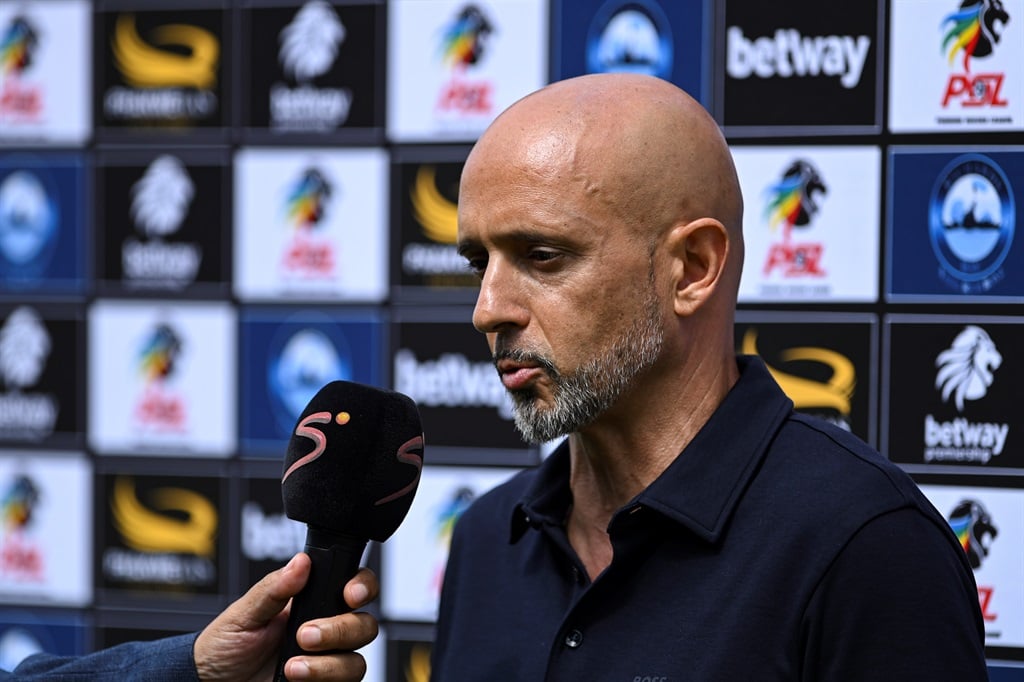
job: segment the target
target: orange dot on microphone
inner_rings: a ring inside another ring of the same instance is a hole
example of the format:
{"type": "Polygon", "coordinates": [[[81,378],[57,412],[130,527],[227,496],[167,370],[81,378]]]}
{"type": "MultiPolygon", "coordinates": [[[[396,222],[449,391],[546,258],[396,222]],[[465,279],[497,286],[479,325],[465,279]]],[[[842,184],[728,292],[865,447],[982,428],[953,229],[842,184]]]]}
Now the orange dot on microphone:
{"type": "Polygon", "coordinates": [[[348,423],[351,419],[351,415],[347,412],[339,412],[335,418],[336,423],[340,425],[344,425],[348,423]]]}

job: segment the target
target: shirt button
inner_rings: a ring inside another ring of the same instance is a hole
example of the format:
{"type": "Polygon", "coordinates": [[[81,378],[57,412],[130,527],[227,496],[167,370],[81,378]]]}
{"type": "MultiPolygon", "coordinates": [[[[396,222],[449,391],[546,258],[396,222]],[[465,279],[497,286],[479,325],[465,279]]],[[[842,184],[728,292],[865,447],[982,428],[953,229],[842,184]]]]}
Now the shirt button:
{"type": "Polygon", "coordinates": [[[576,649],[582,644],[583,636],[579,630],[571,630],[566,636],[564,641],[565,645],[571,649],[576,649]]]}

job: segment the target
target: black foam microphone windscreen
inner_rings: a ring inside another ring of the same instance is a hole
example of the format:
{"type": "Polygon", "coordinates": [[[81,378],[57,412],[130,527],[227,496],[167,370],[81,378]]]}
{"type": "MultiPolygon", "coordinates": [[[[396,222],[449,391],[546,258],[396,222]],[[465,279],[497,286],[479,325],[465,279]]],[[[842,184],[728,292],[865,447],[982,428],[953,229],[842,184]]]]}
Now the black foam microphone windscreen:
{"type": "Polygon", "coordinates": [[[312,557],[312,569],[306,587],[294,598],[277,669],[277,680],[284,680],[283,667],[289,657],[305,653],[297,644],[295,636],[299,625],[309,620],[336,615],[350,610],[342,596],[343,585],[356,573],[368,540],[383,542],[395,532],[410,508],[419,480],[423,461],[424,439],[418,409],[410,398],[400,393],[351,382],[334,381],[321,388],[300,415],[288,445],[283,468],[282,491],[285,513],[289,518],[308,524],[305,551],[312,557]]]}

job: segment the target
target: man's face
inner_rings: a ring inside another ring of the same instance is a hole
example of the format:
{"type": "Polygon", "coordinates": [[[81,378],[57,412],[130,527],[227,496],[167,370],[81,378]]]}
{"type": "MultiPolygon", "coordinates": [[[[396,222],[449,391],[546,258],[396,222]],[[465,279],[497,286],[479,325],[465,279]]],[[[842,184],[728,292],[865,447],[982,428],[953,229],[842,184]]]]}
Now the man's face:
{"type": "Polygon", "coordinates": [[[586,180],[574,179],[559,157],[531,169],[528,164],[488,162],[486,156],[467,162],[460,191],[459,222],[460,250],[482,282],[473,318],[474,326],[486,335],[502,382],[514,399],[516,425],[527,442],[542,442],[581,429],[615,407],[640,374],[655,364],[663,345],[664,323],[656,291],[649,245],[616,219],[604,204],[612,196],[588,197],[586,180]]]}
{"type": "Polygon", "coordinates": [[[532,383],[511,391],[516,427],[527,442],[540,443],[580,430],[610,408],[629,387],[638,374],[652,366],[657,359],[664,341],[664,331],[661,326],[659,308],[652,289],[648,289],[646,300],[637,302],[634,322],[618,333],[611,332],[604,348],[594,349],[593,357],[574,369],[561,372],[554,358],[512,346],[507,349],[499,332],[494,345],[494,360],[500,372],[503,363],[538,365],[546,374],[551,396],[550,407],[540,402],[540,391],[532,383]]]}

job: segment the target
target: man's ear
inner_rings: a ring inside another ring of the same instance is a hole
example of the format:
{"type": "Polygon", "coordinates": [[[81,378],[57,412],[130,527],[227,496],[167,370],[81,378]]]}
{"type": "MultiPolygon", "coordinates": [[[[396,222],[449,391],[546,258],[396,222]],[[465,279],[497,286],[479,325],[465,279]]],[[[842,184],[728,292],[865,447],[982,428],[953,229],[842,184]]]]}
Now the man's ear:
{"type": "Polygon", "coordinates": [[[723,278],[730,249],[729,235],[723,224],[712,218],[702,218],[676,226],[668,233],[667,246],[672,262],[674,293],[674,308],[677,315],[688,316],[697,311],[713,294],[723,278]]]}

